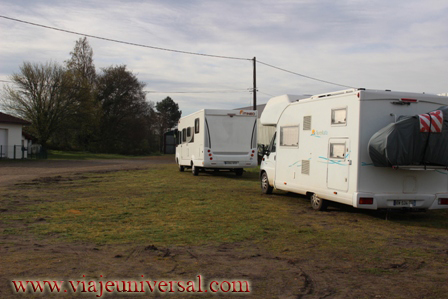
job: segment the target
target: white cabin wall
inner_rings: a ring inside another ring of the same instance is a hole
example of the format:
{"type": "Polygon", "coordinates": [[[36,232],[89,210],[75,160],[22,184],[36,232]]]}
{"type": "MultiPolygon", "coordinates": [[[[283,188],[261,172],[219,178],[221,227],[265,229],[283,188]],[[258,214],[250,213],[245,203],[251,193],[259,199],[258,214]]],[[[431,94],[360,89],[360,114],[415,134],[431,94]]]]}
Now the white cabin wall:
{"type": "Polygon", "coordinates": [[[193,142],[189,143],[182,143],[176,146],[176,158],[180,159],[182,165],[190,165],[192,159],[204,159],[203,150],[205,129],[205,125],[204,110],[202,110],[184,117],[179,120],[178,126],[178,130],[181,131],[185,128],[192,127],[192,134],[194,134],[194,138],[193,142]],[[195,124],[195,119],[199,118],[200,125],[200,130],[198,134],[195,134],[194,128],[195,124]]]}
{"type": "MultiPolygon", "coordinates": [[[[6,130],[7,131],[6,136],[7,134],[7,155],[4,156],[13,160],[14,156],[18,159],[22,157],[22,125],[12,124],[6,124],[2,123],[1,125],[0,123],[0,129],[6,130]],[[16,146],[15,149],[15,156],[14,153],[14,146],[16,146]]],[[[5,145],[3,145],[3,153],[5,153],[5,145]]]]}
{"type": "Polygon", "coordinates": [[[350,152],[347,160],[358,161],[357,138],[359,134],[359,102],[355,94],[327,97],[301,101],[292,104],[284,110],[278,125],[277,137],[280,132],[280,127],[299,124],[299,144],[298,148],[281,147],[277,138],[277,159],[276,182],[277,188],[304,194],[309,191],[316,193],[320,196],[347,203],[351,203],[351,195],[356,189],[357,168],[353,165],[339,165],[343,168],[348,169],[348,190],[344,192],[327,188],[327,176],[329,145],[329,138],[348,138],[350,143],[350,152]],[[331,126],[331,109],[347,107],[347,126],[331,126]],[[311,127],[309,131],[303,130],[303,116],[312,116],[311,127]],[[306,159],[310,164],[310,174],[302,174],[302,163],[306,159]]]}

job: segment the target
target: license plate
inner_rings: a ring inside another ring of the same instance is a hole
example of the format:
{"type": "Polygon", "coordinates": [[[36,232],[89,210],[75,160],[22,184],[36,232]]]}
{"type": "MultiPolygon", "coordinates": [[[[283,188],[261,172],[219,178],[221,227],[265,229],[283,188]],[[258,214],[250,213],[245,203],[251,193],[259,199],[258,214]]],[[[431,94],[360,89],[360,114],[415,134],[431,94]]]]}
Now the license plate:
{"type": "Polygon", "coordinates": [[[235,165],[239,163],[235,161],[234,161],[225,161],[224,163],[227,165],[235,165]]]}
{"type": "Polygon", "coordinates": [[[416,205],[416,200],[394,200],[394,206],[412,207],[415,207],[416,205]]]}

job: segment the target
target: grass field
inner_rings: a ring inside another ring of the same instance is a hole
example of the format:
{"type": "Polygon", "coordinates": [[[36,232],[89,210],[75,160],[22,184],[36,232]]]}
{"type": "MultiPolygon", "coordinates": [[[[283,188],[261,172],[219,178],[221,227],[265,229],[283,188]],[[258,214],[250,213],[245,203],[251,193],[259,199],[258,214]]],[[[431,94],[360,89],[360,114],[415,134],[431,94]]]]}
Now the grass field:
{"type": "Polygon", "coordinates": [[[93,153],[89,152],[75,151],[68,151],[48,150],[48,159],[53,160],[57,159],[60,160],[80,160],[103,159],[130,159],[137,158],[140,156],[134,156],[114,154],[93,153]]]}
{"type": "MultiPolygon", "coordinates": [[[[297,266],[305,272],[304,285],[290,287],[311,298],[332,294],[328,298],[372,298],[369,296],[385,296],[380,298],[439,298],[448,291],[446,282],[448,259],[448,211],[432,211],[424,213],[392,213],[357,210],[347,206],[330,208],[328,212],[314,212],[309,206],[309,199],[276,191],[273,195],[262,195],[259,187],[257,170],[250,171],[238,178],[234,173],[202,174],[195,178],[188,172],[179,172],[175,165],[158,165],[145,170],[95,173],[49,178],[0,189],[1,234],[5,236],[0,246],[11,246],[8,236],[22,236],[51,243],[91,244],[95,246],[148,245],[167,248],[207,247],[218,248],[224,244],[238,244],[238,252],[257,248],[264,255],[270,255],[289,262],[272,271],[278,274],[297,266]],[[314,282],[314,290],[306,287],[307,277],[314,282]],[[319,285],[328,287],[318,292],[319,285]],[[384,284],[380,290],[376,287],[378,283],[384,284]]],[[[264,281],[254,286],[258,295],[267,292],[269,283],[264,281]]],[[[272,293],[269,298],[283,298],[272,293]]]]}

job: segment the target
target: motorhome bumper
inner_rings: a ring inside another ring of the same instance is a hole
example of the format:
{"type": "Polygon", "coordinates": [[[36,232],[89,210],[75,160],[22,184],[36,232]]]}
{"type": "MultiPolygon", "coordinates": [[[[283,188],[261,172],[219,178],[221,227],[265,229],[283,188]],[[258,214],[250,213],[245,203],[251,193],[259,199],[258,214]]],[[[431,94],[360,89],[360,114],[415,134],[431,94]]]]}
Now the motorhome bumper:
{"type": "Polygon", "coordinates": [[[205,160],[203,164],[204,169],[205,168],[220,168],[224,169],[229,168],[227,169],[242,168],[247,168],[256,167],[257,165],[257,160],[255,159],[241,160],[235,161],[236,159],[232,161],[232,159],[228,159],[224,161],[216,159],[215,155],[214,159],[209,161],[205,160]]]}
{"type": "Polygon", "coordinates": [[[358,208],[367,209],[414,209],[418,210],[421,209],[448,209],[448,195],[446,194],[427,195],[405,194],[355,194],[353,206],[358,208]]]}

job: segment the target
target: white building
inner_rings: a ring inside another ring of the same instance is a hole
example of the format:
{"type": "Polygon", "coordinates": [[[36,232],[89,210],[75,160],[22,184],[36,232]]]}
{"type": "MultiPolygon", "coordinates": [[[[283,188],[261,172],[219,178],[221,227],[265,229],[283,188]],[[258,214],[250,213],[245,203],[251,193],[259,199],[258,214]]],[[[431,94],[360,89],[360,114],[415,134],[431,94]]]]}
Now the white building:
{"type": "Polygon", "coordinates": [[[21,150],[28,147],[30,141],[22,135],[22,126],[31,124],[29,122],[13,116],[6,114],[0,112],[0,158],[18,159],[27,157],[26,151],[21,150]]]}

